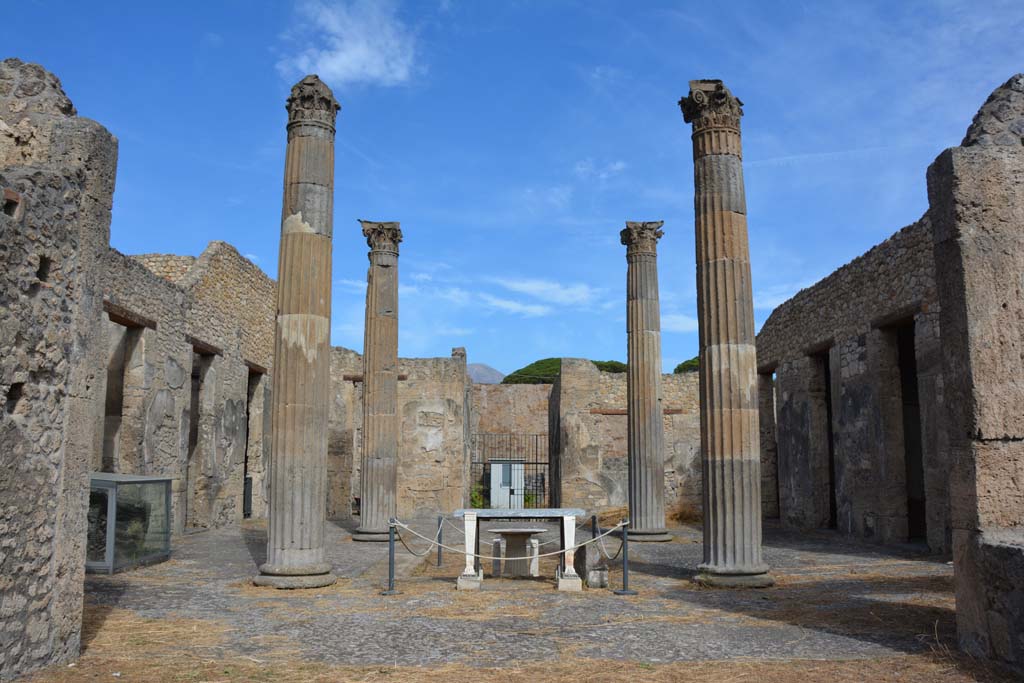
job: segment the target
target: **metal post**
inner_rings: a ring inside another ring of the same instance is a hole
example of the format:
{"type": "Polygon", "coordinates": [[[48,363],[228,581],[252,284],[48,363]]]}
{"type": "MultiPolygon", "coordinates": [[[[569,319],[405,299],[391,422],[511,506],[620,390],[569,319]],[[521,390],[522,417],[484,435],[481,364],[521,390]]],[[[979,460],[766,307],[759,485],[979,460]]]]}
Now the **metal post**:
{"type": "Polygon", "coordinates": [[[637,595],[637,591],[629,590],[628,574],[629,570],[628,565],[628,524],[623,521],[622,532],[622,545],[623,583],[623,588],[612,592],[617,595],[637,595]]]}
{"type": "Polygon", "coordinates": [[[591,521],[592,540],[597,538],[598,534],[597,516],[592,514],[591,521]]]}
{"type": "Polygon", "coordinates": [[[401,593],[395,589],[395,545],[396,527],[394,518],[389,520],[389,567],[388,586],[387,590],[381,592],[381,595],[396,595],[401,593]]]}
{"type": "Polygon", "coordinates": [[[437,552],[437,566],[439,569],[442,565],[442,554],[443,534],[443,530],[442,526],[443,522],[443,516],[439,515],[438,520],[437,543],[438,543],[437,552]]]}

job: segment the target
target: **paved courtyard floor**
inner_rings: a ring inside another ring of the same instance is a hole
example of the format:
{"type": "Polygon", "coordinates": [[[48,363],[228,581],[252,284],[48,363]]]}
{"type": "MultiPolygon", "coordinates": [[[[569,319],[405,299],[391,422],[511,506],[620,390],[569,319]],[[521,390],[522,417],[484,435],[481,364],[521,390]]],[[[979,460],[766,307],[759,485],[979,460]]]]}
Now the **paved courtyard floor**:
{"type": "MultiPolygon", "coordinates": [[[[399,552],[398,596],[378,595],[387,575],[387,545],[352,543],[347,527],[328,523],[328,555],[341,579],[335,586],[303,592],[252,587],[250,580],[265,557],[266,524],[254,523],[175,538],[172,560],[120,575],[87,577],[82,659],[74,665],[41,671],[32,681],[552,681],[556,680],[619,681],[1001,681],[1010,677],[956,652],[952,566],[915,548],[888,548],[846,540],[830,532],[796,533],[765,529],[765,554],[778,584],[762,591],[701,589],[690,580],[701,557],[700,530],[679,528],[672,543],[630,545],[632,597],[620,597],[603,588],[576,594],[555,591],[553,579],[486,579],[481,592],[455,591],[454,584],[464,559],[448,552],[439,568],[434,553],[423,559],[399,552]]],[[[445,543],[460,546],[461,536],[451,527],[445,529],[445,543]]],[[[621,584],[621,569],[612,565],[612,589],[621,584]]],[[[553,577],[554,558],[542,562],[542,573],[553,577]]],[[[412,536],[408,545],[420,552],[426,545],[412,536]]],[[[416,527],[431,537],[430,521],[416,527]]],[[[614,554],[619,541],[609,539],[606,548],[614,554]]],[[[541,537],[544,542],[557,538],[553,531],[541,537]]]]}

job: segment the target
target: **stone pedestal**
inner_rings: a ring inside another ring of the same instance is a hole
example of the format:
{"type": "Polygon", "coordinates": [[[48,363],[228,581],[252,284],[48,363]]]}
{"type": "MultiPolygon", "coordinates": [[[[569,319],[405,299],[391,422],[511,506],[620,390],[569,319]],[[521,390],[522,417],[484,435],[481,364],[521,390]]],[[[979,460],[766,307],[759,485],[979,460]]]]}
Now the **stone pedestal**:
{"type": "Polygon", "coordinates": [[[656,248],[663,222],[628,222],[620,234],[622,244],[627,245],[627,336],[628,340],[627,375],[627,436],[630,539],[638,542],[671,540],[665,526],[664,480],[664,429],[662,413],[661,378],[660,309],[658,285],[656,248]]]}
{"type": "Polygon", "coordinates": [[[352,537],[357,541],[388,541],[388,521],[397,514],[397,457],[400,423],[397,411],[398,313],[398,246],[402,239],[399,223],[361,221],[362,230],[370,248],[365,319],[364,348],[364,400],[363,449],[360,476],[360,525],[352,537]]]}
{"type": "Polygon", "coordinates": [[[765,587],[773,584],[761,552],[760,461],[754,324],[740,130],[741,103],[719,80],[690,81],[690,94],[679,102],[686,122],[693,124],[697,277],[700,364],[701,440],[703,462],[704,559],[696,581],[711,586],[734,587],[765,587]]]}
{"type": "Polygon", "coordinates": [[[278,281],[277,313],[273,373],[272,438],[268,548],[268,558],[253,583],[280,588],[306,588],[330,585],[336,580],[324,552],[328,407],[330,403],[330,334],[335,114],[340,108],[329,88],[315,76],[308,76],[293,87],[286,106],[289,113],[278,281]]]}

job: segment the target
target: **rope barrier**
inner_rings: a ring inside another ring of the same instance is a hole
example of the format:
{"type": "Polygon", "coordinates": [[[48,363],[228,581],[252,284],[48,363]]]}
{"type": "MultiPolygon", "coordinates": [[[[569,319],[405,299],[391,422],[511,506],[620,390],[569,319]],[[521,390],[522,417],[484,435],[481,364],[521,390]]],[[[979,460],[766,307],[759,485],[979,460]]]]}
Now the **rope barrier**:
{"type": "Polygon", "coordinates": [[[441,530],[440,526],[437,533],[432,541],[431,540],[432,545],[428,547],[424,552],[418,553],[409,546],[402,537],[400,533],[398,534],[398,538],[401,543],[409,553],[417,557],[425,557],[431,552],[434,545],[438,545],[438,547],[444,547],[437,543],[441,530]]]}
{"type": "Polygon", "coordinates": [[[599,544],[599,551],[605,556],[606,560],[610,562],[615,560],[619,555],[622,552],[623,546],[622,542],[620,545],[614,556],[610,556],[604,542],[602,537],[599,544]]]}
{"type": "MultiPolygon", "coordinates": [[[[579,548],[599,540],[628,524],[628,520],[623,521],[600,535],[571,547],[546,553],[539,553],[534,556],[504,558],[474,553],[466,553],[465,549],[456,548],[439,543],[435,540],[422,535],[407,525],[396,519],[393,523],[432,545],[430,547],[437,546],[447,551],[470,556],[483,560],[503,560],[507,561],[524,560],[531,560],[535,557],[537,558],[550,556],[561,555],[569,551],[574,551],[579,548]]],[[[401,533],[397,535],[401,540],[401,533]]],[[[403,546],[407,545],[402,540],[403,546]]]]}

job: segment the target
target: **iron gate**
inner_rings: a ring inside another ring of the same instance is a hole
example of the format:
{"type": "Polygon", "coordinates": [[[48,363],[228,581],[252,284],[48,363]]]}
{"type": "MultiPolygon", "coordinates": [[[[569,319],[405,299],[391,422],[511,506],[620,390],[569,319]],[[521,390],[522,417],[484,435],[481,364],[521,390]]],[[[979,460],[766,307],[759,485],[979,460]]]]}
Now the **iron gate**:
{"type": "Polygon", "coordinates": [[[549,505],[549,479],[548,434],[480,433],[474,433],[471,437],[470,490],[471,506],[481,508],[503,507],[544,508],[549,505]],[[506,483],[512,492],[510,500],[506,502],[501,499],[500,487],[506,483]],[[492,492],[492,483],[496,488],[492,492]]]}

